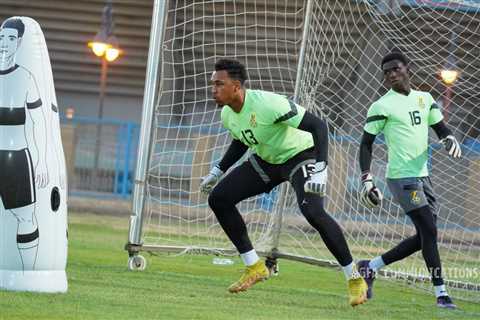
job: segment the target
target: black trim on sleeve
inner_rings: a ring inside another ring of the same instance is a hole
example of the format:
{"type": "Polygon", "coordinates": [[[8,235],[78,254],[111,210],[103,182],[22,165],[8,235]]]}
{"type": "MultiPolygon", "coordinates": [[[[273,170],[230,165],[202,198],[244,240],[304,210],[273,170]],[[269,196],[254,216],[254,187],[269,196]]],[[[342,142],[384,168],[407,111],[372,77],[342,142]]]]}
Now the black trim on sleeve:
{"type": "Polygon", "coordinates": [[[386,116],[380,115],[374,115],[376,116],[371,116],[366,119],[366,123],[382,120],[386,120],[387,118],[386,116]]]}
{"type": "Polygon", "coordinates": [[[51,108],[53,112],[58,113],[58,111],[59,111],[57,106],[53,104],[51,104],[51,108]]]}
{"type": "Polygon", "coordinates": [[[287,113],[280,117],[274,121],[274,124],[287,120],[297,115],[298,113],[297,108],[294,102],[290,100],[288,100],[289,104],[290,104],[291,110],[287,113]]]}
{"type": "Polygon", "coordinates": [[[328,127],[326,121],[318,117],[307,111],[306,111],[301,122],[298,127],[298,129],[309,132],[311,133],[314,141],[314,145],[316,156],[316,161],[319,162],[325,161],[326,163],[328,159],[328,127]]]}
{"type": "Polygon", "coordinates": [[[39,99],[33,102],[27,102],[27,108],[30,109],[34,109],[40,107],[42,104],[42,102],[40,98],[39,99]]]}
{"type": "Polygon", "coordinates": [[[439,109],[439,107],[436,103],[432,103],[431,108],[430,106],[430,110],[435,109],[439,109]]]}
{"type": "Polygon", "coordinates": [[[224,173],[243,156],[248,149],[248,147],[239,140],[233,138],[232,142],[223,157],[218,165],[218,166],[224,173]]]}

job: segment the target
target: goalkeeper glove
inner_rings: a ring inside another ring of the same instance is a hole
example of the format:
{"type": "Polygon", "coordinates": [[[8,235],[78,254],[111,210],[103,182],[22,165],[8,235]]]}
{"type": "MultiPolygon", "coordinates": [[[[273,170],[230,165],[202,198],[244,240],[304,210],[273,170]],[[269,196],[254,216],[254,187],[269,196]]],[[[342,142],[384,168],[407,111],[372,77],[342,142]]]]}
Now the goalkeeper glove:
{"type": "Polygon", "coordinates": [[[224,172],[217,166],[214,166],[210,171],[208,175],[202,178],[200,185],[200,191],[206,194],[209,194],[224,172]]]}
{"type": "Polygon", "coordinates": [[[451,157],[456,158],[460,158],[461,156],[461,148],[459,143],[456,138],[452,135],[448,135],[448,136],[440,140],[440,142],[444,145],[446,150],[451,157]]]}
{"type": "Polygon", "coordinates": [[[307,180],[304,185],[304,191],[307,193],[315,193],[323,197],[326,195],[326,190],[327,176],[328,178],[327,171],[327,165],[325,161],[315,163],[315,170],[313,174],[307,180]]]}
{"type": "Polygon", "coordinates": [[[381,191],[377,188],[373,182],[373,178],[369,171],[362,174],[361,178],[362,188],[360,194],[360,201],[365,207],[370,208],[374,208],[380,205],[383,198],[381,191]]]}

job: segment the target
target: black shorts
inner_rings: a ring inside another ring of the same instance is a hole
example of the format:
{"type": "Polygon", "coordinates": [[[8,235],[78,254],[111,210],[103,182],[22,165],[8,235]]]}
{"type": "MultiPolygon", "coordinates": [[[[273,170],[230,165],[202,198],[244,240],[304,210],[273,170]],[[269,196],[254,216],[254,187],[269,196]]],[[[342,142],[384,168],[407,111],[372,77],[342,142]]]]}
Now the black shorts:
{"type": "Polygon", "coordinates": [[[316,156],[314,148],[310,148],[299,153],[284,163],[282,164],[271,164],[263,160],[254,153],[248,160],[249,162],[264,182],[264,183],[270,187],[270,190],[279,184],[285,181],[289,181],[293,184],[293,178],[296,173],[300,171],[304,181],[311,175],[315,168],[316,156]]]}
{"type": "Polygon", "coordinates": [[[33,164],[30,153],[28,149],[21,149],[23,150],[10,151],[0,150],[0,196],[5,209],[12,209],[30,205],[36,201],[34,171],[33,164]]]}
{"type": "Polygon", "coordinates": [[[282,164],[271,164],[263,160],[256,155],[252,155],[247,161],[236,167],[224,177],[219,182],[212,191],[210,196],[219,199],[221,198],[226,199],[231,203],[237,203],[248,198],[264,193],[268,193],[276,186],[286,181],[290,182],[295,192],[298,204],[309,202],[319,201],[319,205],[323,206],[323,198],[316,194],[304,192],[304,184],[314,171],[316,159],[316,156],[313,148],[303,151],[282,164]]]}

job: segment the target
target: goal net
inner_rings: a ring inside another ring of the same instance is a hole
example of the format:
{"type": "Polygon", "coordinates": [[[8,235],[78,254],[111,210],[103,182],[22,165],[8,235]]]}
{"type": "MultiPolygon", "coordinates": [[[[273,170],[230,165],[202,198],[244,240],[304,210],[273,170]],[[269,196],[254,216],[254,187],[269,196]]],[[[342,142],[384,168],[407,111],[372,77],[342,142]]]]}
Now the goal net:
{"type": "MultiPolygon", "coordinates": [[[[448,157],[432,132],[429,168],[440,206],[437,223],[439,231],[438,238],[444,273],[450,292],[458,298],[480,301],[480,139],[480,1],[429,1],[395,0],[391,1],[225,0],[182,1],[167,1],[160,29],[162,37],[156,53],[161,63],[150,62],[152,68],[158,68],[159,75],[148,81],[159,80],[154,95],[153,121],[141,124],[146,131],[139,156],[145,165],[138,168],[128,249],[133,256],[140,250],[207,251],[219,254],[236,254],[199,189],[200,180],[220,159],[232,140],[221,124],[220,111],[212,100],[208,83],[216,60],[224,57],[237,58],[246,65],[249,76],[246,87],[272,91],[289,96],[311,111],[327,119],[330,129],[327,210],[342,226],[355,259],[365,259],[381,254],[415,232],[411,222],[393,199],[385,183],[386,149],[380,136],[374,147],[373,175],[385,198],[380,209],[368,210],[358,202],[359,181],[358,150],[368,107],[386,91],[379,66],[382,56],[395,46],[412,60],[412,81],[415,88],[431,92],[441,108],[447,123],[462,144],[464,158],[455,161],[448,157]],[[458,78],[453,84],[445,85],[440,76],[441,70],[458,71],[458,78]]],[[[336,265],[317,232],[310,227],[297,208],[293,191],[286,183],[269,192],[238,204],[256,249],[266,255],[336,265]]],[[[431,291],[431,282],[420,252],[387,267],[383,275],[431,291]]]]}

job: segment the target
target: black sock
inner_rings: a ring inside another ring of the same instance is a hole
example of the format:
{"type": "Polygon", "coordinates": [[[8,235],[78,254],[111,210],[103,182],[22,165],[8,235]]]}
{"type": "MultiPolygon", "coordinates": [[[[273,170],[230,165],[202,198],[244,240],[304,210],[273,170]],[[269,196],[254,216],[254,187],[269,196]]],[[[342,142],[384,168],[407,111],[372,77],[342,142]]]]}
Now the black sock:
{"type": "Polygon", "coordinates": [[[319,233],[326,246],[336,259],[341,266],[348,266],[353,260],[342,230],[339,225],[325,210],[323,206],[323,199],[316,195],[305,195],[305,203],[303,200],[299,205],[301,211],[308,221],[319,233]]]}
{"type": "Polygon", "coordinates": [[[251,251],[253,247],[248,235],[247,228],[243,219],[240,213],[236,207],[236,204],[249,197],[267,192],[273,187],[265,183],[249,162],[244,162],[243,164],[233,169],[228,175],[223,178],[211,192],[208,199],[209,205],[215,214],[221,226],[240,254],[251,251]]]}
{"type": "Polygon", "coordinates": [[[438,286],[444,284],[442,276],[440,257],[437,244],[437,235],[436,218],[433,214],[428,206],[424,206],[408,213],[420,235],[422,254],[425,260],[426,265],[431,274],[433,285],[438,286]]]}
{"type": "Polygon", "coordinates": [[[421,241],[418,232],[415,235],[403,240],[396,246],[382,255],[382,259],[386,266],[394,262],[399,261],[413,254],[421,249],[421,241]]]}
{"type": "Polygon", "coordinates": [[[208,199],[209,205],[215,214],[218,221],[227,235],[228,237],[240,253],[244,253],[254,249],[248,235],[245,223],[240,213],[236,207],[235,204],[229,201],[227,193],[218,193],[212,192],[208,199]]]}

